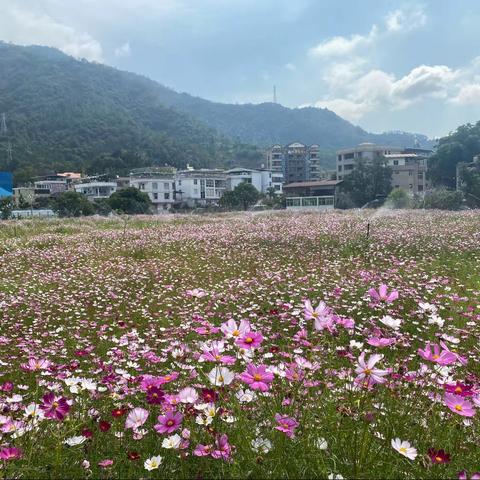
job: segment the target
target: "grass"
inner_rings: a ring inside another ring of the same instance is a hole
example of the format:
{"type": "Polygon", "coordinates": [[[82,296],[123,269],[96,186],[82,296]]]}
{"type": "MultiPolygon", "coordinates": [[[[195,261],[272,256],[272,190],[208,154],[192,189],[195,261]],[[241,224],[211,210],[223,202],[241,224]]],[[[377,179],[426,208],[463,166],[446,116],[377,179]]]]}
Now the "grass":
{"type": "Polygon", "coordinates": [[[474,410],[480,405],[479,329],[480,311],[480,216],[476,213],[394,212],[372,220],[370,213],[283,213],[121,218],[114,219],[30,220],[0,223],[0,401],[1,457],[6,448],[17,448],[15,458],[1,462],[4,478],[328,478],[456,478],[459,471],[478,471],[479,412],[467,419],[445,405],[445,385],[463,384],[474,410]],[[367,359],[376,352],[384,355],[375,367],[388,371],[385,383],[366,387],[355,383],[358,358],[363,352],[367,359]],[[250,329],[264,336],[257,349],[244,350],[218,328],[230,320],[250,322],[250,329]],[[469,361],[464,365],[458,359],[445,366],[422,358],[416,350],[440,341],[469,361]],[[47,393],[54,392],[57,401],[68,400],[69,410],[59,419],[25,416],[27,406],[42,413],[47,393]],[[249,364],[264,365],[274,375],[265,393],[250,387],[241,377],[249,364]],[[230,384],[213,385],[207,374],[222,366],[204,355],[221,345],[219,355],[233,358],[226,367],[234,376],[230,384]],[[330,309],[331,329],[316,330],[314,321],[305,318],[304,303],[308,298],[316,306],[322,299],[330,309]],[[170,434],[158,434],[154,427],[169,409],[183,413],[182,424],[170,434]],[[374,303],[367,291],[383,284],[400,295],[392,303],[374,303]],[[135,408],[145,409],[149,418],[134,432],[126,426],[126,417],[135,408]],[[409,441],[418,452],[414,461],[403,456],[390,445],[394,438],[409,441]],[[151,375],[165,397],[160,404],[151,404],[145,382],[151,375]],[[277,429],[276,414],[286,415],[298,423],[291,436],[277,429]],[[442,449],[450,455],[449,463],[439,464],[430,458],[429,449],[442,449]],[[372,337],[393,338],[394,344],[380,349],[367,343],[372,337]],[[199,399],[185,403],[178,396],[187,386],[194,389],[199,399]],[[163,458],[159,467],[148,472],[143,462],[158,454],[163,458]],[[386,314],[402,322],[396,331],[380,321],[386,314]],[[179,448],[163,448],[163,440],[178,433],[179,448]],[[38,369],[21,367],[30,360],[49,360],[38,369]],[[197,456],[199,444],[211,447],[206,456],[197,456]],[[212,395],[216,396],[211,417],[205,412],[212,395]],[[228,447],[218,448],[221,435],[228,437],[228,447]],[[366,238],[366,223],[371,219],[371,236],[366,238]],[[114,409],[124,410],[124,416],[112,416],[114,409]],[[354,321],[354,328],[341,326],[349,319],[354,321]],[[64,443],[77,436],[78,446],[64,443]],[[179,376],[170,382],[164,378],[177,372],[179,376]],[[245,390],[252,399],[238,399],[245,390]],[[269,448],[253,448],[261,442],[269,448]]]}

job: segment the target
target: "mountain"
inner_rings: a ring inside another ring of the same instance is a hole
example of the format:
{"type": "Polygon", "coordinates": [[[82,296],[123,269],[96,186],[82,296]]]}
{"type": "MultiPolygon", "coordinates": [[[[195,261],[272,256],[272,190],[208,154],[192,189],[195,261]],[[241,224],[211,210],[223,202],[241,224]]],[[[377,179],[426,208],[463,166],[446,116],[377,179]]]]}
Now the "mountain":
{"type": "MultiPolygon", "coordinates": [[[[0,42],[0,111],[7,114],[8,136],[0,137],[0,170],[13,170],[17,184],[33,176],[57,170],[80,170],[95,174],[106,170],[124,172],[131,168],[153,164],[183,167],[188,163],[196,167],[230,166],[236,164],[257,167],[263,160],[263,148],[276,143],[285,144],[295,141],[320,144],[327,168],[334,160],[334,149],[366,142],[384,143],[399,146],[412,146],[415,138],[413,134],[398,132],[371,134],[353,125],[327,109],[309,108],[290,109],[274,103],[238,105],[216,103],[173,90],[142,76],[100,64],[74,59],[53,48],[35,46],[23,47],[0,42]],[[12,145],[12,162],[7,157],[7,143],[12,145]]],[[[424,136],[416,135],[423,147],[429,147],[432,143],[424,136]]]]}
{"type": "Polygon", "coordinates": [[[0,170],[14,171],[16,184],[34,176],[60,170],[79,170],[96,173],[117,168],[121,173],[133,168],[153,164],[183,167],[188,163],[196,167],[223,166],[235,161],[259,163],[262,155],[261,151],[253,147],[236,144],[201,122],[162,103],[158,94],[159,86],[151,80],[103,65],[76,60],[52,48],[34,46],[24,47],[0,43],[0,113],[6,112],[7,134],[0,137],[0,170]],[[12,146],[12,162],[9,161],[6,149],[9,142],[12,146]]]}
{"type": "Polygon", "coordinates": [[[308,144],[318,143],[323,150],[332,151],[365,142],[369,142],[394,146],[413,147],[416,140],[425,148],[433,148],[434,142],[424,135],[398,131],[379,134],[369,133],[345,120],[330,110],[312,107],[296,108],[289,108],[273,103],[251,104],[225,104],[213,102],[184,93],[179,93],[165,87],[159,87],[159,96],[163,103],[189,114],[226,135],[240,141],[265,147],[275,144],[286,144],[296,141],[308,144]]]}

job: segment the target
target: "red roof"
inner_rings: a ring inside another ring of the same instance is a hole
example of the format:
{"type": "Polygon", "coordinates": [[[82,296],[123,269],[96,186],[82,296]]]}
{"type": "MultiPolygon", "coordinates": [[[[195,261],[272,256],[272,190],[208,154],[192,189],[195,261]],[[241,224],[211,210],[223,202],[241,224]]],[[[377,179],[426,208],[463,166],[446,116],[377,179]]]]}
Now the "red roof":
{"type": "Polygon", "coordinates": [[[288,188],[309,187],[335,186],[343,182],[341,181],[343,180],[318,180],[316,181],[296,182],[288,184],[283,186],[284,189],[288,188]]]}

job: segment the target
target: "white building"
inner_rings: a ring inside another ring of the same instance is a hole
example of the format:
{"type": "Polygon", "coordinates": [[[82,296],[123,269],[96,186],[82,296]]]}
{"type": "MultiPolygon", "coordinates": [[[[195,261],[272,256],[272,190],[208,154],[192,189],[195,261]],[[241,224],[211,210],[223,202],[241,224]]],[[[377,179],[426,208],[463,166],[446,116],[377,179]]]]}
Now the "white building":
{"type": "MultiPolygon", "coordinates": [[[[282,183],[279,184],[280,188],[275,188],[273,181],[273,172],[266,169],[251,169],[238,167],[231,169],[226,172],[229,180],[229,188],[232,190],[238,185],[243,182],[251,183],[259,192],[264,194],[267,193],[268,189],[274,187],[277,193],[281,193],[281,189],[282,183]]],[[[283,182],[283,175],[281,178],[283,182]]]]}
{"type": "Polygon", "coordinates": [[[117,190],[117,186],[116,182],[106,182],[94,181],[92,182],[76,184],[74,186],[75,191],[84,195],[91,201],[108,198],[117,190]]]}
{"type": "Polygon", "coordinates": [[[177,203],[186,205],[190,207],[213,205],[217,205],[227,186],[228,175],[223,170],[203,169],[196,170],[192,169],[188,169],[177,172],[175,183],[177,196],[176,197],[177,203]]]}
{"type": "Polygon", "coordinates": [[[167,168],[155,168],[133,171],[130,175],[130,186],[137,188],[148,195],[157,214],[158,213],[171,209],[176,200],[175,168],[165,167],[167,168]]]}

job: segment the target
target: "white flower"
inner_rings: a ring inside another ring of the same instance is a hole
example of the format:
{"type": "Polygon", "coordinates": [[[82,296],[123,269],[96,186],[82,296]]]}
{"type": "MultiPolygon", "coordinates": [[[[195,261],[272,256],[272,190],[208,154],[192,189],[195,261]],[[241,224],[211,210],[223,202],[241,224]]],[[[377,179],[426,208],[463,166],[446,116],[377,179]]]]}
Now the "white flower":
{"type": "Polygon", "coordinates": [[[429,324],[435,324],[439,326],[441,328],[443,327],[445,322],[441,317],[436,314],[432,314],[430,318],[429,316],[428,323],[429,324]]]}
{"type": "Polygon", "coordinates": [[[329,479],[327,480],[342,480],[345,478],[340,474],[338,474],[330,473],[327,478],[329,479]]]}
{"type": "Polygon", "coordinates": [[[64,443],[72,447],[73,446],[79,445],[85,442],[88,439],[84,436],[74,436],[67,439],[66,439],[64,443]]]}
{"type": "Polygon", "coordinates": [[[43,410],[41,410],[37,404],[33,403],[32,403],[25,407],[24,416],[33,419],[37,419],[41,420],[44,419],[44,414],[43,410]]]}
{"type": "Polygon", "coordinates": [[[259,437],[251,441],[251,443],[252,449],[256,452],[262,453],[264,454],[268,453],[271,449],[272,448],[272,444],[268,439],[264,439],[264,438],[259,437]]]}
{"type": "Polygon", "coordinates": [[[93,381],[90,379],[82,379],[81,381],[81,385],[82,389],[91,391],[95,391],[97,387],[97,384],[93,381]]]}
{"type": "Polygon", "coordinates": [[[425,302],[425,303],[420,302],[419,305],[420,309],[424,311],[436,312],[437,311],[437,307],[436,306],[425,302]]]}
{"type": "Polygon", "coordinates": [[[208,377],[211,383],[216,386],[220,386],[229,385],[233,380],[235,376],[233,372],[231,372],[228,368],[224,367],[214,367],[208,375],[208,377]]]}
{"type": "Polygon", "coordinates": [[[388,315],[387,315],[380,319],[380,322],[389,327],[395,330],[399,328],[401,325],[402,321],[399,319],[395,319],[388,315]]]}
{"type": "Polygon", "coordinates": [[[162,447],[168,449],[178,449],[181,443],[181,439],[180,435],[176,434],[175,435],[165,438],[162,443],[162,447]]]}
{"type": "Polygon", "coordinates": [[[363,347],[363,343],[362,342],[358,342],[354,340],[351,340],[349,344],[350,348],[354,348],[361,349],[363,347]]]}
{"type": "Polygon", "coordinates": [[[411,446],[410,442],[406,441],[402,441],[398,438],[391,440],[391,445],[393,449],[394,449],[402,455],[411,460],[415,459],[417,455],[417,450],[411,446]]]}
{"type": "Polygon", "coordinates": [[[326,450],[328,448],[328,444],[325,438],[321,437],[315,441],[315,445],[318,449],[322,450],[326,450]]]}
{"type": "Polygon", "coordinates": [[[150,471],[154,470],[158,468],[162,462],[162,458],[160,455],[152,457],[148,459],[144,462],[144,466],[146,470],[150,471]]]}
{"type": "Polygon", "coordinates": [[[256,399],[256,393],[248,389],[242,390],[244,389],[240,389],[236,394],[237,399],[242,403],[248,403],[256,399]]]}

